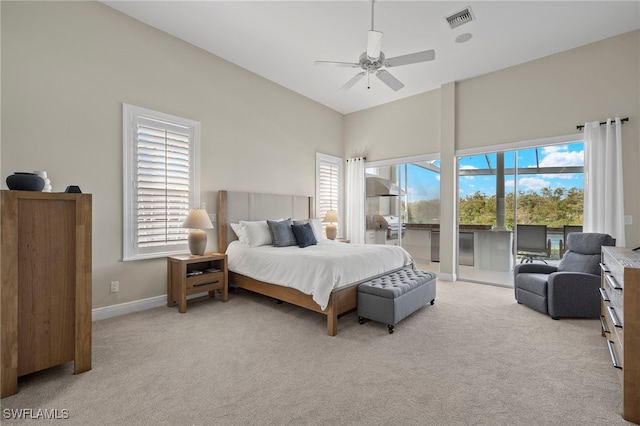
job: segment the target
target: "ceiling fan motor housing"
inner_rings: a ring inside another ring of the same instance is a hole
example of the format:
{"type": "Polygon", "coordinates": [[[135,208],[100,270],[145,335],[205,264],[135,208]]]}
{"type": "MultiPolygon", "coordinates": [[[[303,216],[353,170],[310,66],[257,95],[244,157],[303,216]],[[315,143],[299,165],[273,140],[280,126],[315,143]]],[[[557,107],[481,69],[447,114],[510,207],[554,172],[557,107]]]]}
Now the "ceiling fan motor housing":
{"type": "Polygon", "coordinates": [[[359,67],[371,73],[375,72],[385,65],[385,56],[383,52],[380,52],[379,57],[374,60],[369,59],[367,52],[363,52],[360,56],[359,61],[359,67]]]}

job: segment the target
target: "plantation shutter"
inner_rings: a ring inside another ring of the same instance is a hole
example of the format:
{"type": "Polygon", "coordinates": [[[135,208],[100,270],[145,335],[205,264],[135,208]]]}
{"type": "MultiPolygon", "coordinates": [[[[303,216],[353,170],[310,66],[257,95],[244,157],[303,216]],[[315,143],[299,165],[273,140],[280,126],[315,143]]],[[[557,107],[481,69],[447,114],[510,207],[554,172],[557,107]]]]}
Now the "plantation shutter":
{"type": "MultiPolygon", "coordinates": [[[[340,186],[342,170],[342,159],[318,153],[316,160],[317,177],[316,188],[316,205],[317,217],[323,220],[328,210],[335,210],[341,217],[340,194],[340,186]]],[[[327,224],[323,223],[323,230],[327,224]]],[[[340,223],[337,223],[338,227],[340,227],[340,223]]]]}
{"type": "Polygon", "coordinates": [[[181,244],[186,244],[189,230],[181,227],[189,211],[190,191],[190,128],[142,117],[137,117],[135,127],[137,145],[136,152],[136,170],[135,185],[136,245],[140,248],[181,244]]]}
{"type": "Polygon", "coordinates": [[[338,210],[338,183],[339,169],[336,163],[324,160],[321,160],[319,167],[319,192],[318,196],[319,200],[319,217],[323,219],[328,210],[338,210]]]}

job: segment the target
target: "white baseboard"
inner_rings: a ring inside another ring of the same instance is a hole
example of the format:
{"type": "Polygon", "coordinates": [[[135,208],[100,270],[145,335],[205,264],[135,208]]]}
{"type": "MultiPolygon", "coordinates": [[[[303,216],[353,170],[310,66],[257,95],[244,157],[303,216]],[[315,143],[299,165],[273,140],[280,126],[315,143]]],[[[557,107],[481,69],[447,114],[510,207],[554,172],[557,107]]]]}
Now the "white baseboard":
{"type": "MultiPolygon", "coordinates": [[[[98,308],[92,309],[92,321],[96,321],[128,314],[145,310],[162,306],[166,306],[167,302],[167,294],[144,299],[98,308]]],[[[200,297],[207,294],[206,292],[187,296],[187,300],[194,298],[200,297]]]]}
{"type": "Polygon", "coordinates": [[[437,276],[437,278],[443,281],[454,282],[458,279],[457,278],[456,274],[452,274],[438,273],[437,276]]]}
{"type": "Polygon", "coordinates": [[[168,296],[164,295],[154,297],[130,302],[99,308],[92,309],[92,321],[97,321],[118,316],[146,310],[164,305],[166,306],[168,296]]]}

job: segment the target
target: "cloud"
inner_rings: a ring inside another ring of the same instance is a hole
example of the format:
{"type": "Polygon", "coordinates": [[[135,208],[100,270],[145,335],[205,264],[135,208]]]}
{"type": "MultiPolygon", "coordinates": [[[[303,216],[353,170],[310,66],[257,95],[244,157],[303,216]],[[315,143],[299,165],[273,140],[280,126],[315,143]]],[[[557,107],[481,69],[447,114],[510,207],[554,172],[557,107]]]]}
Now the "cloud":
{"type": "Polygon", "coordinates": [[[540,190],[543,188],[551,186],[549,181],[535,177],[527,177],[519,179],[519,188],[527,190],[525,189],[536,191],[540,190]]]}
{"type": "Polygon", "coordinates": [[[584,151],[568,151],[566,146],[555,146],[551,147],[547,147],[543,148],[543,157],[540,163],[540,167],[552,167],[575,166],[584,166],[584,151]]]}

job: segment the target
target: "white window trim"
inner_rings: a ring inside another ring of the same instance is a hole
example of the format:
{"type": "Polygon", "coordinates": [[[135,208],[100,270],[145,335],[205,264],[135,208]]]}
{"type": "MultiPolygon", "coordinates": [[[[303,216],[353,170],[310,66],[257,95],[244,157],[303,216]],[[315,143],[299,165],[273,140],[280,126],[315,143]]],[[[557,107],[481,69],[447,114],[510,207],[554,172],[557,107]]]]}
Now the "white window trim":
{"type": "MultiPolygon", "coordinates": [[[[343,182],[344,168],[343,163],[344,163],[342,158],[320,153],[316,153],[316,180],[315,203],[315,211],[320,220],[324,219],[323,217],[319,217],[321,215],[320,202],[320,165],[323,161],[337,165],[338,171],[337,205],[336,210],[341,221],[341,222],[337,223],[338,236],[343,236],[342,228],[342,221],[344,221],[345,215],[344,217],[343,182]]],[[[323,228],[324,230],[325,224],[324,223],[323,228]]]]}
{"type": "Polygon", "coordinates": [[[584,137],[585,136],[581,133],[567,135],[514,142],[496,145],[486,146],[474,148],[469,148],[456,150],[454,154],[457,157],[463,157],[479,155],[488,153],[512,151],[560,144],[582,142],[584,137]]]}
{"type": "Polygon", "coordinates": [[[157,258],[188,252],[188,244],[171,245],[170,250],[162,246],[151,248],[141,249],[135,246],[136,224],[135,206],[136,202],[135,180],[137,163],[136,153],[135,119],[140,116],[188,127],[190,131],[190,147],[189,152],[191,173],[190,178],[189,205],[193,208],[200,206],[200,123],[195,121],[152,110],[123,103],[123,251],[123,261],[127,261],[157,258]]]}

